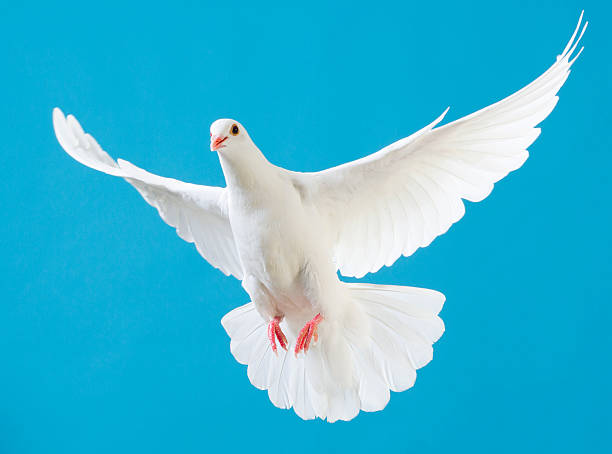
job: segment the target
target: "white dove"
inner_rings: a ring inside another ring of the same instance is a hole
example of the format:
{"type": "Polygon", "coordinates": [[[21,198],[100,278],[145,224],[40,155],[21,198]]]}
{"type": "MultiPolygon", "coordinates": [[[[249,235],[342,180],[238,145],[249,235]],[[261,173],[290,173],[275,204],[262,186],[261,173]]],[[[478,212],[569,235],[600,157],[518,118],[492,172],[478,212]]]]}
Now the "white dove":
{"type": "Polygon", "coordinates": [[[361,411],[383,410],[393,391],[403,391],[414,385],[417,370],[432,360],[434,342],[441,337],[445,327],[438,315],[446,298],[437,291],[409,287],[342,282],[337,275],[360,277],[430,244],[465,214],[463,199],[475,202],[486,198],[496,182],[523,164],[528,156],[527,148],[541,133],[536,126],[555,108],[560,90],[581,50],[572,58],[587,23],[576,41],[582,20],[582,14],[573,36],[555,63],[536,80],[504,100],[436,129],[446,113],[421,130],[366,157],[321,172],[303,173],[289,171],[269,163],[239,122],[228,119],[216,120],[211,127],[211,150],[217,151],[227,184],[226,188],[197,185],[153,175],[123,160],[114,161],[70,114],[66,119],[57,107],[52,113],[57,140],[68,154],[85,166],[126,179],[184,240],[194,243],[199,253],[212,265],[240,280],[252,301],[223,316],[222,324],[231,338],[231,352],[239,362],[248,365],[248,377],[255,387],[268,390],[270,400],[279,408],[292,408],[303,419],[351,420],[361,411]]]}

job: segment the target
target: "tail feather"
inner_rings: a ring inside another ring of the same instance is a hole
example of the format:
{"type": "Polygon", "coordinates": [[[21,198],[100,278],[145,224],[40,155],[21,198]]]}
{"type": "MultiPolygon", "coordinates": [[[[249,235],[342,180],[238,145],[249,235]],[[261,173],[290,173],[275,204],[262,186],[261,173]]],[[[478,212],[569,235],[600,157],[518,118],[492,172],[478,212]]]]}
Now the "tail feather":
{"type": "MultiPolygon", "coordinates": [[[[332,340],[322,328],[319,342],[312,347],[307,354],[296,358],[291,351],[279,350],[277,356],[271,349],[267,336],[267,325],[251,302],[230,312],[221,321],[231,340],[230,348],[237,361],[248,366],[247,374],[252,384],[260,389],[267,389],[270,400],[279,408],[293,408],[302,419],[322,418],[330,421],[353,419],[360,410],[375,411],[383,409],[389,401],[391,391],[402,391],[414,386],[417,371],[433,358],[432,344],[438,340],[444,331],[444,325],[438,314],[444,302],[444,296],[437,291],[408,287],[351,283],[346,285],[354,310],[362,310],[369,325],[367,339],[359,339],[348,329],[332,340]],[[348,369],[348,381],[338,380],[337,368],[348,369]]],[[[291,341],[295,341],[287,324],[283,321],[281,327],[291,341]]]]}
{"type": "Polygon", "coordinates": [[[355,361],[355,369],[357,372],[357,378],[359,385],[358,392],[362,410],[369,412],[378,411],[384,408],[390,399],[390,388],[383,374],[379,373],[380,367],[379,363],[371,353],[357,349],[353,349],[355,361]]]}

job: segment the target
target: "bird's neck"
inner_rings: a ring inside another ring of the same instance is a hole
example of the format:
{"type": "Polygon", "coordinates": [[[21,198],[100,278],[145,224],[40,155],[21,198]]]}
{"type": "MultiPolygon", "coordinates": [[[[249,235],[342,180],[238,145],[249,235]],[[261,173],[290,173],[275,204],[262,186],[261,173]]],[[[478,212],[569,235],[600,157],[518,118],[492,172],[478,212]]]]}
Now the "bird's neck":
{"type": "Polygon", "coordinates": [[[228,187],[251,189],[257,186],[265,185],[273,172],[274,166],[270,164],[257,147],[254,145],[247,150],[241,150],[237,153],[220,153],[219,158],[225,178],[228,187]]]}

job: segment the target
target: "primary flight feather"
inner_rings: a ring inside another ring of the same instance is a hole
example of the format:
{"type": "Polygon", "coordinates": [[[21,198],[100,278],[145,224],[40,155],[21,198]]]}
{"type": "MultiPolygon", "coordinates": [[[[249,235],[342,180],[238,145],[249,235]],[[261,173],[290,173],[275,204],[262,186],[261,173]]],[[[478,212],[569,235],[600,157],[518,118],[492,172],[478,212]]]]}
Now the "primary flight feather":
{"type": "Polygon", "coordinates": [[[445,329],[438,315],[446,298],[439,292],[419,288],[342,282],[336,274],[359,277],[394,263],[401,255],[410,256],[418,247],[424,247],[464,216],[463,200],[480,201],[490,193],[495,183],[522,165],[528,157],[527,148],[541,132],[536,126],[556,107],[558,93],[580,51],[575,51],[588,23],[580,30],[582,14],[573,36],[554,64],[535,81],[500,102],[438,128],[447,111],[420,131],[362,159],[319,172],[303,173],[288,171],[269,163],[240,123],[225,118],[211,124],[211,150],[217,151],[227,184],[225,188],[196,185],[154,175],[123,160],[114,161],[70,114],[66,118],[57,107],[52,114],[57,139],[67,153],[86,166],[127,180],[184,240],[194,243],[199,253],[216,268],[239,279],[252,301],[228,313],[221,322],[231,338],[231,352],[240,363],[247,364],[249,380],[258,388],[266,389],[275,406],[294,409],[303,419],[350,420],[360,412],[384,409],[391,391],[404,391],[414,384],[417,370],[432,360],[433,346],[445,329]]]}

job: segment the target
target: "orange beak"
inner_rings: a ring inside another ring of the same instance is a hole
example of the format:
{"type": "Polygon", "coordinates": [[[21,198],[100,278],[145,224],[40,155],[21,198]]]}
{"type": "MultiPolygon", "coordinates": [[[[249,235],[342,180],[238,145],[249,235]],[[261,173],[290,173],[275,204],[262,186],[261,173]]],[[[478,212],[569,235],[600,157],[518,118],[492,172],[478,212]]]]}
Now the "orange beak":
{"type": "Polygon", "coordinates": [[[219,136],[211,136],[211,140],[210,149],[212,151],[216,151],[222,148],[226,146],[222,144],[228,139],[228,136],[223,137],[219,136]]]}

